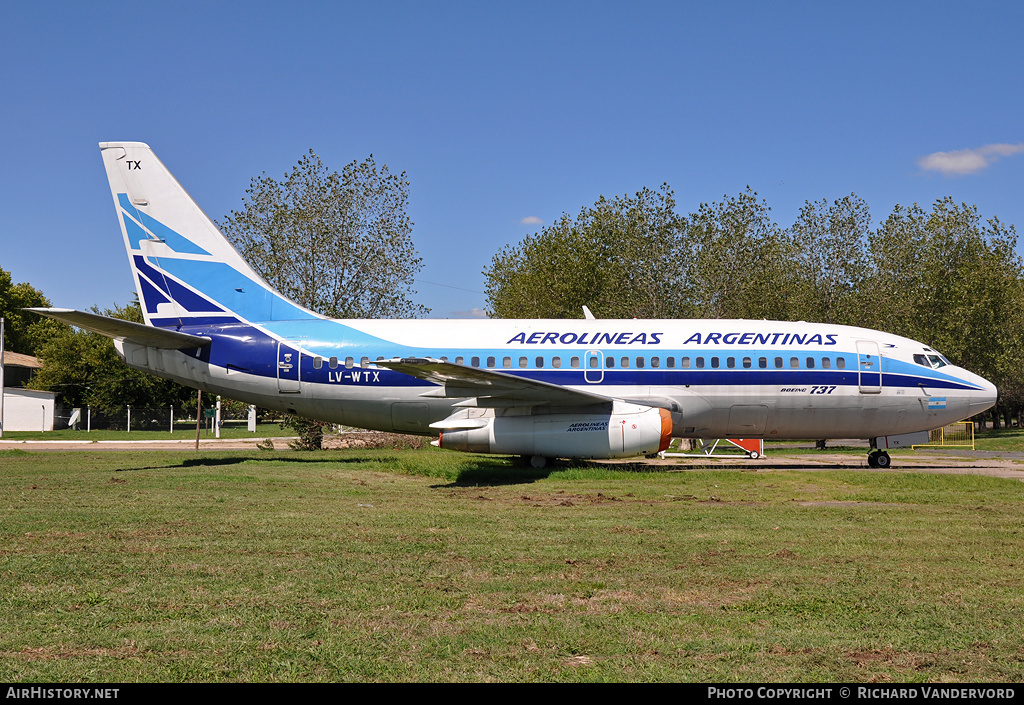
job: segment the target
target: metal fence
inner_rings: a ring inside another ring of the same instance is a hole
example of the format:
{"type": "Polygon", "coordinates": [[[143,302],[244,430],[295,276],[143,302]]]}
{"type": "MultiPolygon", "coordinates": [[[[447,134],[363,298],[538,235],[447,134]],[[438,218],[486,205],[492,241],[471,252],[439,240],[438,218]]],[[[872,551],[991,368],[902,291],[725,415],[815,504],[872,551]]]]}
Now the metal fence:
{"type": "MultiPolygon", "coordinates": [[[[54,429],[73,429],[87,431],[97,430],[130,431],[167,431],[196,429],[196,409],[169,406],[153,408],[139,407],[126,407],[111,413],[88,407],[71,407],[57,406],[54,413],[54,429]]],[[[222,427],[226,425],[239,426],[248,423],[249,409],[236,410],[222,407],[221,412],[222,427]]],[[[213,432],[216,415],[216,405],[202,408],[200,428],[213,432]]]]}
{"type": "Polygon", "coordinates": [[[953,423],[929,433],[929,442],[925,444],[918,444],[911,448],[936,447],[953,448],[951,447],[975,449],[974,423],[969,421],[953,423]]]}

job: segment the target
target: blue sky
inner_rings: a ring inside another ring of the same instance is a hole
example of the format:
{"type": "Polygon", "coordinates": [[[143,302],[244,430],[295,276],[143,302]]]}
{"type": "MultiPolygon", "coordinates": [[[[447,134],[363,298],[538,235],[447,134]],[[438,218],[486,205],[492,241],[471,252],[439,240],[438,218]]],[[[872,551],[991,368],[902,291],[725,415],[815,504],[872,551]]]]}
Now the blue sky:
{"type": "Polygon", "coordinates": [[[264,172],[279,179],[311,148],[334,170],[372,153],[377,163],[408,174],[414,240],[424,260],[415,297],[438,317],[470,317],[485,307],[483,271],[499,248],[606,197],[670,183],[683,213],[751,187],[767,201],[779,226],[789,226],[804,202],[857,194],[867,201],[877,224],[899,203],[928,205],[944,195],[979,207],[982,214],[1024,228],[1024,52],[1024,4],[1007,2],[507,2],[16,2],[0,0],[0,129],[8,135],[0,164],[0,266],[42,290],[56,306],[79,308],[128,303],[134,290],[96,143],[127,140],[146,141],[209,215],[217,220],[240,205],[251,178],[264,172]]]}

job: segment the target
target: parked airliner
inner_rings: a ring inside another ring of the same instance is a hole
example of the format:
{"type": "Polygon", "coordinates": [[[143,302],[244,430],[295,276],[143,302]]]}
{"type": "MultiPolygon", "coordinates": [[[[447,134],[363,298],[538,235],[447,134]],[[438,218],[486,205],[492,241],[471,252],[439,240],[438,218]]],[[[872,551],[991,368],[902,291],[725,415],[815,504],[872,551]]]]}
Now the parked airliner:
{"type": "Polygon", "coordinates": [[[921,343],[875,330],[818,323],[739,320],[333,320],[306,309],[273,290],[241,257],[145,143],[100,143],[100,148],[146,325],[126,322],[83,311],[49,308],[37,312],[110,337],[127,365],[201,390],[284,412],[362,428],[437,436],[440,448],[522,456],[541,468],[550,458],[617,458],[663,451],[673,437],[797,439],[858,438],[870,440],[869,465],[887,468],[890,448],[926,441],[927,431],[982,412],[996,403],[996,387],[921,343]]]}

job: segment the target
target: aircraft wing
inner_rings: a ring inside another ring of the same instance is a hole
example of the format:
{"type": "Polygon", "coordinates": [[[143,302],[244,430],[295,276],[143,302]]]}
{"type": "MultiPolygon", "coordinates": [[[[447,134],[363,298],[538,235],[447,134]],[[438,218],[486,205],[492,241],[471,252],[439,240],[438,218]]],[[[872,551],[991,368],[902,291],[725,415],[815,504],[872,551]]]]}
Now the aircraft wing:
{"type": "Polygon", "coordinates": [[[476,400],[475,406],[496,407],[547,404],[555,406],[569,406],[607,404],[615,400],[611,397],[540,381],[533,380],[494,370],[477,368],[429,358],[394,358],[390,360],[376,360],[372,364],[441,385],[441,389],[431,391],[423,395],[450,398],[472,397],[476,400]]]}
{"type": "Polygon", "coordinates": [[[210,344],[211,339],[203,336],[197,336],[122,320],[93,313],[71,309],[49,308],[28,308],[27,310],[112,338],[120,339],[148,347],[180,350],[206,346],[210,344]]]}

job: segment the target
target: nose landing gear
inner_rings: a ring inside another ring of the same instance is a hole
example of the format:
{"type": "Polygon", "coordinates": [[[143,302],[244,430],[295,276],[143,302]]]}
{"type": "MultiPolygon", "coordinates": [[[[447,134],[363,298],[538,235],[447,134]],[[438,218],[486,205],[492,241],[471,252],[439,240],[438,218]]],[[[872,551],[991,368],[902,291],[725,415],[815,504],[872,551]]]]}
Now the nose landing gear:
{"type": "Polygon", "coordinates": [[[885,451],[875,448],[870,451],[868,455],[868,463],[871,468],[888,468],[891,464],[891,459],[888,453],[885,451]]]}

